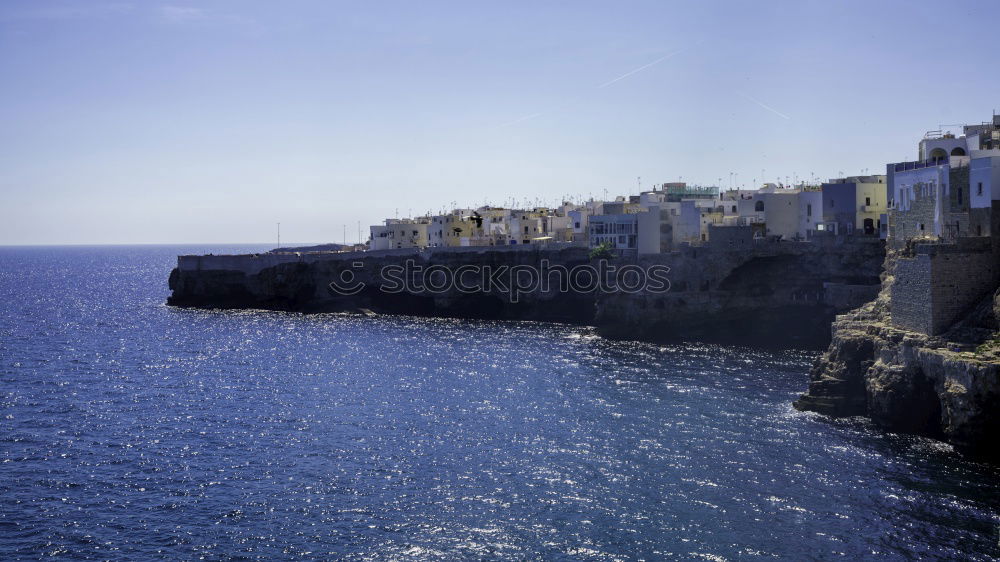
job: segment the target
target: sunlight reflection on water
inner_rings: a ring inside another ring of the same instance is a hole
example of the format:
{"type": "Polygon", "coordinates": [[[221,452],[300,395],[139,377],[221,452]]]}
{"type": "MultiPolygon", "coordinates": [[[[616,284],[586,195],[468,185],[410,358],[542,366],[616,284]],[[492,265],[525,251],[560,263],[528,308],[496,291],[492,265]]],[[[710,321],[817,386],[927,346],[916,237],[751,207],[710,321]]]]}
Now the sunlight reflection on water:
{"type": "Polygon", "coordinates": [[[926,439],[884,434],[857,420],[831,420],[794,411],[789,403],[805,386],[812,355],[694,344],[665,346],[604,340],[585,328],[540,323],[181,310],[164,307],[166,275],[179,248],[164,247],[0,249],[0,343],[0,484],[4,507],[0,521],[0,558],[65,555],[76,558],[300,557],[363,559],[561,558],[599,560],[761,556],[809,557],[891,555],[989,558],[996,555],[997,470],[964,460],[945,446],[926,439]]]}

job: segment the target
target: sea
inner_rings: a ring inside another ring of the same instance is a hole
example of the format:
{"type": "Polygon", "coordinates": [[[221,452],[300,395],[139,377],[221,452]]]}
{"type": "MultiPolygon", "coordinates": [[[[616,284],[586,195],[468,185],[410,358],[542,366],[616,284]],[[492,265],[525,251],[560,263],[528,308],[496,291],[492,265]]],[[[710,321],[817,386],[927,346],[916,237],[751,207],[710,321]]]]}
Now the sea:
{"type": "Polygon", "coordinates": [[[589,327],[548,323],[250,311],[209,311],[168,307],[167,279],[179,253],[245,253],[265,246],[196,246],[0,247],[0,559],[187,560],[475,560],[996,559],[1000,554],[1000,469],[969,459],[936,440],[884,432],[862,419],[834,419],[795,411],[790,404],[806,387],[815,351],[759,349],[702,344],[663,345],[602,339],[589,327]]]}

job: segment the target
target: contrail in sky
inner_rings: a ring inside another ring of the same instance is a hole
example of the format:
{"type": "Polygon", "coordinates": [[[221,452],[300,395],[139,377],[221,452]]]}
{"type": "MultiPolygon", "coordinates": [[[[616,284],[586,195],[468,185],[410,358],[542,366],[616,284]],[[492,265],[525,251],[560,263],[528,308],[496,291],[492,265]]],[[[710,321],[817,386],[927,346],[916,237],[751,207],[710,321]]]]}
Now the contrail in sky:
{"type": "Polygon", "coordinates": [[[598,88],[604,88],[635,74],[662,62],[688,49],[687,47],[679,50],[669,53],[651,62],[637,68],[596,87],[598,88]]]}
{"type": "Polygon", "coordinates": [[[506,127],[522,122],[532,119],[539,116],[543,114],[543,112],[538,112],[523,116],[513,120],[497,126],[496,128],[502,128],[506,127]]]}
{"type": "Polygon", "coordinates": [[[753,102],[763,108],[787,120],[791,118],[789,116],[771,107],[748,95],[741,93],[739,93],[740,96],[753,102]]]}
{"type": "MultiPolygon", "coordinates": [[[[667,54],[655,60],[630,71],[598,86],[594,89],[603,89],[633,75],[658,64],[683,52],[705,41],[701,40],[691,46],[680,49],[667,54]]],[[[543,111],[522,116],[513,120],[497,126],[495,129],[505,128],[515,124],[530,120],[545,114],[547,112],[543,111]]]]}

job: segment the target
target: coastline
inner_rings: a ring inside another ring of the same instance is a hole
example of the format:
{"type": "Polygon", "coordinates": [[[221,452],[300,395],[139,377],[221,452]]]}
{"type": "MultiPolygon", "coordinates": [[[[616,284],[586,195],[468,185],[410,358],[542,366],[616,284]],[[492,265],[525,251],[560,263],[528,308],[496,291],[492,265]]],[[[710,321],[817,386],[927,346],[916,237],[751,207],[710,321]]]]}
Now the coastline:
{"type": "Polygon", "coordinates": [[[304,313],[343,312],[479,319],[531,320],[593,326],[597,334],[611,339],[659,342],[699,341],[766,348],[790,348],[822,351],[811,370],[808,391],[794,403],[794,407],[836,417],[865,416],[886,430],[917,434],[943,440],[963,451],[996,462],[996,453],[989,449],[990,437],[1000,427],[989,406],[1000,397],[1000,364],[993,355],[976,354],[983,342],[995,341],[1000,292],[983,299],[946,334],[934,337],[895,327],[891,321],[891,297],[901,253],[893,249],[882,259],[883,244],[860,243],[830,238],[826,243],[788,243],[760,244],[748,253],[709,247],[689,248],[670,254],[618,260],[617,264],[670,267],[670,290],[662,293],[587,293],[538,289],[520,294],[516,302],[494,287],[478,286],[476,291],[382,291],[381,269],[408,261],[452,272],[473,264],[505,268],[536,266],[543,261],[570,268],[594,263],[586,248],[572,246],[543,248],[464,248],[458,251],[294,252],[212,256],[180,256],[170,278],[170,306],[202,308],[284,310],[304,313]],[[328,287],[330,280],[343,278],[346,271],[366,287],[352,295],[337,294],[328,287]],[[872,278],[881,281],[874,286],[857,282],[872,278]]]}
{"type": "Polygon", "coordinates": [[[714,247],[691,247],[669,254],[610,260],[616,266],[668,269],[669,289],[661,292],[586,292],[539,286],[515,296],[489,283],[474,284],[475,290],[423,291],[420,287],[396,292],[383,291],[382,268],[399,266],[408,260],[427,270],[440,269],[453,273],[464,267],[529,268],[541,265],[570,269],[595,265],[587,249],[578,246],[525,248],[463,248],[459,251],[309,252],[223,256],[180,256],[170,279],[170,306],[211,308],[253,308],[309,312],[371,311],[375,313],[449,317],[539,320],[591,325],[604,337],[660,342],[673,341],[704,341],[778,347],[824,348],[830,341],[829,324],[837,314],[857,307],[876,293],[883,246],[877,239],[857,241],[831,238],[823,243],[770,242],[757,244],[750,252],[714,247]],[[330,281],[347,277],[365,287],[350,296],[330,290],[330,281]]]}

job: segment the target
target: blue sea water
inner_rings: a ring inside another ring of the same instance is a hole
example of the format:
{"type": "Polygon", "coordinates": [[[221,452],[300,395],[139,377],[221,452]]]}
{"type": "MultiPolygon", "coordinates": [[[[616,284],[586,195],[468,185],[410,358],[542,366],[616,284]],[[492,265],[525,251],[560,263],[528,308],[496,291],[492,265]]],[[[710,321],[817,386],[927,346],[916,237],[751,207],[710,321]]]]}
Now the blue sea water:
{"type": "Polygon", "coordinates": [[[999,470],[964,458],[934,440],[882,433],[861,420],[834,420],[794,411],[789,404],[806,386],[811,352],[774,352],[710,345],[659,345],[606,341],[587,328],[540,323],[185,310],[166,307],[167,279],[176,254],[231,251],[222,247],[0,247],[0,560],[58,556],[68,559],[483,559],[622,560],[779,558],[802,559],[864,558],[993,559],[998,556],[999,470]]]}

